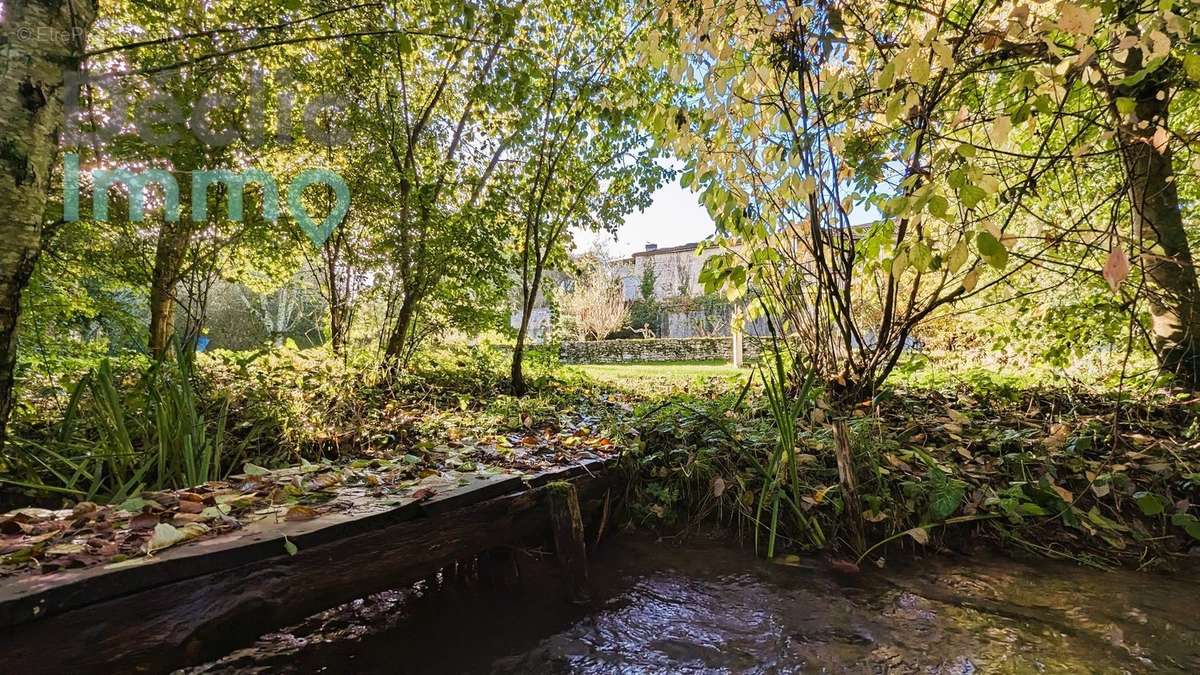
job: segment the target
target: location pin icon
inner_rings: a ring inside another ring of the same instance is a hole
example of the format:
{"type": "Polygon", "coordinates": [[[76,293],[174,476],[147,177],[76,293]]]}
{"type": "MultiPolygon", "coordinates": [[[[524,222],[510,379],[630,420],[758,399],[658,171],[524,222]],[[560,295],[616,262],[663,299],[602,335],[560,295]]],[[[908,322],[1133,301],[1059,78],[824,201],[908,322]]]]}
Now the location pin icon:
{"type": "Polygon", "coordinates": [[[314,245],[321,246],[328,238],[335,227],[340,224],[347,214],[350,202],[349,189],[344,180],[336,173],[327,169],[311,169],[303,172],[292,181],[288,190],[288,204],[291,215],[314,245]],[[311,218],[301,201],[301,195],[306,188],[317,184],[323,184],[333,189],[336,201],[330,212],[319,225],[311,218]]]}

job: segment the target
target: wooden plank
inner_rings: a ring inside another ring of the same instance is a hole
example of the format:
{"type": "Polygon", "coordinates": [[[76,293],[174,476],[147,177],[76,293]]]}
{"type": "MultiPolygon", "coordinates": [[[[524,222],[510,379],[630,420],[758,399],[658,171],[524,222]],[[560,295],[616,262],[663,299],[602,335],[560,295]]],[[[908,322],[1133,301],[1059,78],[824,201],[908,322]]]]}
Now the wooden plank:
{"type": "Polygon", "coordinates": [[[591,471],[602,471],[606,460],[595,460],[590,463],[558,468],[524,479],[516,474],[500,474],[471,478],[467,485],[439,494],[424,502],[408,499],[374,505],[349,513],[330,513],[309,521],[279,522],[260,521],[249,524],[241,530],[211,539],[204,539],[164,551],[140,564],[113,569],[101,566],[42,575],[24,575],[0,581],[0,629],[120,595],[276,556],[284,551],[284,538],[301,547],[313,547],[422,516],[433,516],[461,506],[548,482],[576,476],[591,471]]]}
{"type": "Polygon", "coordinates": [[[420,504],[422,514],[431,517],[474,503],[486,500],[498,496],[523,490],[526,486],[521,476],[514,474],[481,476],[471,476],[466,484],[453,490],[439,493],[420,504]]]}
{"type": "Polygon", "coordinates": [[[101,566],[42,575],[28,575],[6,580],[0,587],[0,629],[41,618],[105,599],[276,556],[283,552],[284,536],[297,545],[314,546],[353,535],[359,532],[422,516],[419,502],[410,499],[388,508],[363,514],[328,514],[312,521],[275,523],[255,522],[238,531],[214,538],[200,540],[162,552],[142,563],[116,568],[101,566]]]}
{"type": "MultiPolygon", "coordinates": [[[[281,534],[249,534],[249,541],[215,543],[206,553],[197,542],[180,548],[178,557],[134,568],[97,573],[84,570],[59,585],[23,585],[32,592],[6,599],[5,605],[40,608],[33,617],[6,625],[0,651],[0,672],[159,672],[214,658],[251,642],[264,632],[293,623],[323,609],[367,595],[414,582],[448,564],[492,548],[548,536],[549,520],[541,501],[546,487],[528,488],[506,479],[470,485],[425,504],[410,503],[355,519],[327,522],[287,523],[288,536],[300,549],[295,557],[284,554],[281,534]]],[[[601,465],[548,472],[552,481],[575,473],[588,515],[598,514],[609,481],[601,465]]]]}
{"type": "Polygon", "coordinates": [[[526,484],[531,487],[538,487],[557,480],[564,480],[587,476],[593,477],[604,473],[615,465],[615,458],[598,458],[578,462],[567,466],[561,467],[551,472],[543,472],[526,478],[526,484]]]}

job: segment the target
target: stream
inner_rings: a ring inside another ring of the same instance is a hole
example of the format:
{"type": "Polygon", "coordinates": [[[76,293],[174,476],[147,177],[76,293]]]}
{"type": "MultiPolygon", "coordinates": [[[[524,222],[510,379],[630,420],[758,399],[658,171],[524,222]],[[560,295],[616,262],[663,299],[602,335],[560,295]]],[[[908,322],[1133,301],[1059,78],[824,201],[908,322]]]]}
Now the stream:
{"type": "Polygon", "coordinates": [[[847,576],[820,559],[793,558],[790,565],[756,559],[750,550],[714,540],[694,539],[679,545],[629,533],[604,542],[590,563],[592,604],[576,607],[563,601],[556,581],[527,574],[523,581],[424,585],[371,596],[316,615],[289,630],[265,635],[254,645],[189,673],[797,673],[1200,673],[1200,575],[1195,568],[1171,576],[1122,571],[1104,572],[1052,561],[1020,561],[998,556],[934,556],[847,576]]]}

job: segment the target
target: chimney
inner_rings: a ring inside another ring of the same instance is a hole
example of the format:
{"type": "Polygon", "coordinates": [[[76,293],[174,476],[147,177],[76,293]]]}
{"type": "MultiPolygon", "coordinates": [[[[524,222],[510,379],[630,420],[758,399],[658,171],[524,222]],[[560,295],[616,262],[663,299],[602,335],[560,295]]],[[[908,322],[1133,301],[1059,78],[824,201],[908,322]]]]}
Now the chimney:
{"type": "Polygon", "coordinates": [[[656,243],[645,243],[645,251],[650,252],[654,251],[658,248],[656,243]]]}

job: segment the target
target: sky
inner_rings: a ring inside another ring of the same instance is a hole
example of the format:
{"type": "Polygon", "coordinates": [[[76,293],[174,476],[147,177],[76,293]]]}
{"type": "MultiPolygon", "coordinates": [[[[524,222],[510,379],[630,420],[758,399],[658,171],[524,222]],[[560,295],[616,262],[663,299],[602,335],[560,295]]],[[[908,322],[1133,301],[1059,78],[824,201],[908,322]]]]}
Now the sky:
{"type": "Polygon", "coordinates": [[[575,229],[576,252],[582,253],[590,250],[598,239],[602,241],[609,254],[616,257],[626,257],[634,252],[644,250],[646,243],[654,243],[661,247],[697,242],[709,236],[715,231],[715,227],[705,208],[699,204],[700,193],[694,193],[682,187],[677,180],[658,189],[652,196],[653,202],[646,210],[629,215],[617,231],[615,240],[607,233],[598,234],[582,229],[575,229]]]}
{"type": "MultiPolygon", "coordinates": [[[[627,257],[634,252],[644,250],[647,242],[663,247],[699,242],[714,233],[715,226],[706,209],[699,204],[700,195],[682,187],[677,179],[657,190],[652,196],[653,202],[646,210],[628,215],[614,238],[606,232],[597,233],[581,228],[573,228],[576,254],[591,251],[599,240],[611,257],[627,257]]],[[[877,220],[881,215],[873,208],[856,204],[849,217],[850,224],[855,225],[877,220]]]]}

